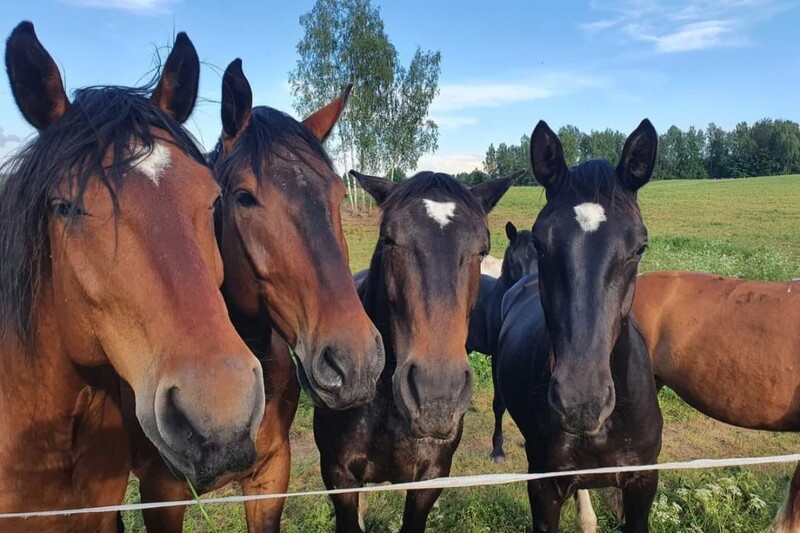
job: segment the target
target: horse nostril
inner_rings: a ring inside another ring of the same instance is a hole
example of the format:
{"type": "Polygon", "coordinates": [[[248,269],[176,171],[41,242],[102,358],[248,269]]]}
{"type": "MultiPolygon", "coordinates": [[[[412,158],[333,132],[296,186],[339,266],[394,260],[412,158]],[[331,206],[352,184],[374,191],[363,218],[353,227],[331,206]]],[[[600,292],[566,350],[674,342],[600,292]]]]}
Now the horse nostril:
{"type": "Polygon", "coordinates": [[[419,384],[417,383],[418,377],[418,369],[416,365],[410,365],[407,377],[409,392],[411,399],[418,409],[421,405],[421,400],[419,388],[419,384]]]}
{"type": "Polygon", "coordinates": [[[322,353],[319,367],[319,376],[316,378],[318,383],[327,389],[340,389],[343,385],[345,376],[345,372],[335,355],[335,351],[328,347],[322,353]]]}

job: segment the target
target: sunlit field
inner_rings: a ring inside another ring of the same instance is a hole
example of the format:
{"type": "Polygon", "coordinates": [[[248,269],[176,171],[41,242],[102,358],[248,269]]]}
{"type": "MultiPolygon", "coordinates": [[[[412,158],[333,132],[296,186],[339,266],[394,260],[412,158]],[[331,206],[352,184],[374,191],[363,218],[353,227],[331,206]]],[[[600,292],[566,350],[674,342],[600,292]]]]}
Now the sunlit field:
{"type": "MultiPolygon", "coordinates": [[[[800,176],[716,181],[666,181],[649,184],[640,192],[640,204],[650,237],[650,245],[640,271],[668,269],[695,270],[756,279],[777,280],[800,277],[800,176]]],[[[764,531],[779,507],[794,464],[774,467],[721,469],[698,472],[663,472],[651,519],[651,531],[764,531]]],[[[660,461],[795,453],[800,449],[800,435],[741,430],[709,419],[689,408],[667,388],[659,396],[665,420],[664,443],[660,461]]],[[[530,529],[530,515],[524,483],[502,486],[445,490],[427,525],[430,531],[522,531],[530,529]]],[[[490,366],[486,357],[474,353],[471,357],[476,376],[473,404],[466,415],[464,437],[454,459],[453,475],[506,472],[523,472],[527,469],[521,436],[508,416],[505,420],[507,462],[499,466],[489,460],[492,427],[490,366]]],[[[312,407],[304,396],[292,430],[293,467],[290,491],[323,489],[312,433],[312,407]]],[[[510,219],[520,228],[529,228],[545,199],[541,188],[513,188],[490,216],[493,256],[501,257],[507,242],[503,228],[510,219]]],[[[333,529],[332,507],[326,497],[289,498],[281,523],[284,531],[329,531],[333,529]]],[[[378,212],[354,216],[345,208],[345,225],[353,272],[367,267],[377,235],[378,212]]],[[[206,507],[211,523],[205,520],[197,507],[190,508],[184,528],[188,531],[246,531],[242,505],[213,505],[206,507]]],[[[398,531],[402,512],[402,493],[370,494],[366,526],[372,531],[398,531]]],[[[609,509],[607,492],[592,492],[601,531],[619,530],[618,520],[609,509]]],[[[126,530],[144,531],[140,513],[125,513],[126,530]]],[[[562,530],[574,530],[574,509],[570,502],[562,515],[562,530]]],[[[130,482],[128,502],[138,502],[137,481],[130,482]]],[[[238,494],[238,488],[231,486],[215,495],[238,494]]]]}

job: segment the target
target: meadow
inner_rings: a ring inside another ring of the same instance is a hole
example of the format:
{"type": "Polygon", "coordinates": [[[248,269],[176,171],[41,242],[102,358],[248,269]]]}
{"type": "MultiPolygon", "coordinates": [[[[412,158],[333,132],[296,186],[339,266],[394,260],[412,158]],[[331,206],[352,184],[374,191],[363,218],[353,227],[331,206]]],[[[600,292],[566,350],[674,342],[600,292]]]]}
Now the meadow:
{"type": "MultiPolygon", "coordinates": [[[[668,269],[693,270],[754,279],[781,280],[800,277],[800,175],[780,177],[709,181],[680,180],[653,182],[640,191],[640,204],[650,238],[650,246],[641,265],[640,272],[668,269]]],[[[794,464],[767,467],[718,469],[705,471],[663,472],[651,519],[651,530],[692,532],[763,531],[769,524],[782,501],[794,464]]],[[[659,395],[666,428],[660,461],[795,453],[800,449],[800,435],[743,430],[711,420],[687,406],[667,388],[659,395]]],[[[427,530],[437,532],[478,532],[529,531],[530,515],[524,483],[500,486],[445,490],[430,517],[427,530]]],[[[470,357],[476,376],[473,402],[466,415],[464,437],[454,459],[453,475],[527,471],[521,436],[509,417],[505,418],[507,462],[495,466],[488,457],[493,419],[491,411],[492,390],[489,361],[485,356],[473,353],[470,357]]],[[[312,432],[312,406],[304,395],[292,431],[293,468],[289,491],[323,489],[312,432]]],[[[521,229],[530,227],[545,199],[542,188],[514,187],[489,217],[492,236],[492,255],[501,257],[507,242],[503,227],[510,219],[521,229]]],[[[326,497],[300,497],[288,499],[281,524],[284,531],[332,531],[332,507],[326,497]]],[[[343,209],[353,272],[367,267],[377,235],[378,211],[356,217],[343,209]]],[[[205,505],[210,524],[195,505],[188,511],[185,531],[246,531],[241,505],[205,505]]],[[[403,494],[394,492],[370,494],[366,525],[368,531],[398,531],[400,526],[403,494]]],[[[608,492],[591,492],[601,531],[619,531],[619,524],[608,503],[608,492]]],[[[127,531],[145,531],[140,513],[128,512],[124,516],[127,531]]],[[[562,531],[574,530],[574,508],[569,502],[562,516],[562,531]]],[[[138,502],[138,481],[130,480],[128,502],[138,502]]],[[[215,495],[237,494],[239,489],[231,485],[215,495]]]]}

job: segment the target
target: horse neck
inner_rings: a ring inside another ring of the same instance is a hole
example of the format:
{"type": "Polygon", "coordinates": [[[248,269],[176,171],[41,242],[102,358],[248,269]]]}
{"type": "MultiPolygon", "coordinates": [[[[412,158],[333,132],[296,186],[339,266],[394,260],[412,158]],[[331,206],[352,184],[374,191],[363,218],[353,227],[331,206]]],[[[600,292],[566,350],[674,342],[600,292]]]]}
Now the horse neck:
{"type": "MultiPolygon", "coordinates": [[[[120,408],[120,378],[109,365],[87,368],[73,364],[56,327],[53,299],[42,296],[38,300],[30,325],[32,336],[28,344],[14,336],[0,345],[0,411],[3,415],[0,421],[0,479],[7,476],[12,485],[21,474],[33,476],[38,474],[52,481],[53,491],[64,491],[67,499],[74,485],[84,481],[75,479],[78,475],[64,477],[64,473],[77,472],[77,464],[106,461],[96,456],[110,450],[115,451],[113,461],[119,461],[118,475],[126,479],[129,468],[121,458],[129,457],[120,408]],[[62,487],[52,480],[71,480],[69,487],[62,487]]],[[[0,495],[4,493],[0,480],[0,495]]],[[[38,482],[30,481],[34,488],[38,482]]],[[[115,478],[109,471],[109,479],[115,478]]]]}

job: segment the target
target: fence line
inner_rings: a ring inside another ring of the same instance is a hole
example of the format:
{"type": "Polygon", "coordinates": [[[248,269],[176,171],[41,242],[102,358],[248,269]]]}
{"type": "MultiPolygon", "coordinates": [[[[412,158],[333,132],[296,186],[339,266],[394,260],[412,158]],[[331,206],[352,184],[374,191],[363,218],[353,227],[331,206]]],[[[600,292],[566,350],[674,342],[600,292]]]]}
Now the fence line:
{"type": "Polygon", "coordinates": [[[6,513],[0,514],[0,519],[23,518],[93,513],[130,511],[161,508],[182,505],[233,503],[241,503],[250,501],[303,496],[323,496],[346,493],[365,493],[385,491],[400,491],[442,488],[456,488],[497,485],[567,476],[574,476],[621,473],[656,470],[691,470],[726,467],[796,462],[800,462],[800,453],[776,456],[712,459],[699,459],[687,461],[644,465],[609,467],[542,473],[517,473],[472,475],[432,479],[407,483],[374,485],[365,487],[254,495],[248,495],[176,501],[141,503],[59,510],[6,513]]]}

